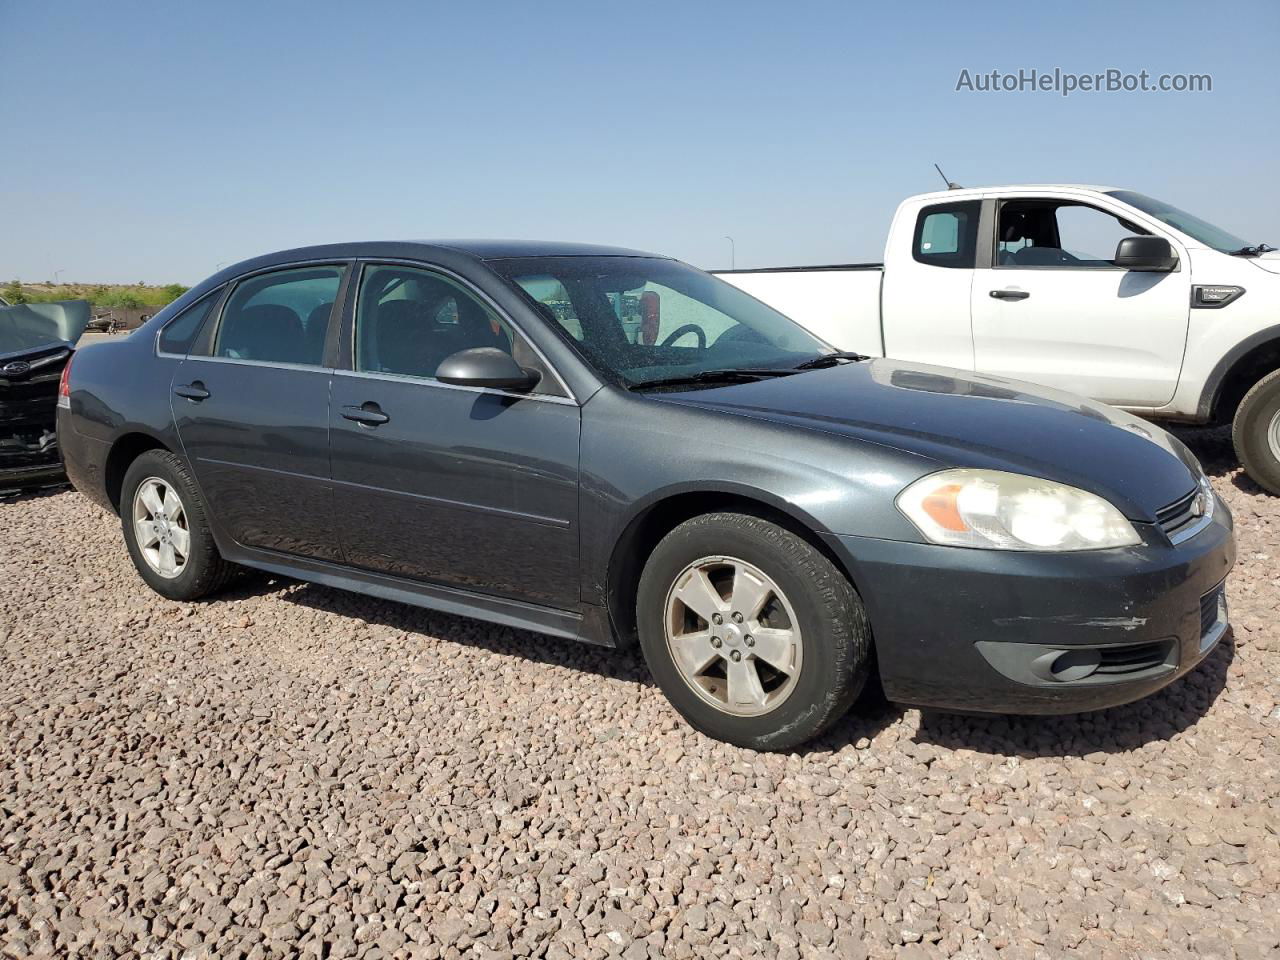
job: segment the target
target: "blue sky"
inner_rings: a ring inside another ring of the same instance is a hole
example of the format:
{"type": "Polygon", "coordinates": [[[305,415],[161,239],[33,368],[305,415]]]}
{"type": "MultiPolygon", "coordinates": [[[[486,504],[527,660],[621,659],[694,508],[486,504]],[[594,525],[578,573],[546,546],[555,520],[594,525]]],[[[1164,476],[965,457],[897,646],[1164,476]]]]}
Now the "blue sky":
{"type": "Polygon", "coordinates": [[[339,240],[420,237],[535,237],[615,243],[668,253],[705,267],[726,267],[734,235],[739,266],[880,259],[887,222],[903,196],[938,187],[935,160],[959,183],[1098,182],[1130,187],[1169,200],[1254,241],[1280,245],[1280,203],[1276,196],[1280,133],[1275,52],[1280,43],[1280,5],[1271,0],[1229,4],[1029,4],[733,2],[560,3],[292,2],[149,3],[0,0],[0,96],[6,133],[0,155],[0,279],[106,281],[195,282],[223,263],[284,247],[339,240]],[[959,71],[1032,69],[1212,74],[1211,93],[956,93],[959,71]]]}

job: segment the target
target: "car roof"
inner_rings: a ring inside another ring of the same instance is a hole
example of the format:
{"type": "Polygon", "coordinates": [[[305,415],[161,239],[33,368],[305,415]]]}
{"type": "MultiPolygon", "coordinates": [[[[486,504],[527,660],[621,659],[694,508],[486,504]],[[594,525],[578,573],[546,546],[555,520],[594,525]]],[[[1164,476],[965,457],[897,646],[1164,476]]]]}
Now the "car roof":
{"type": "Polygon", "coordinates": [[[532,240],[476,239],[434,240],[417,241],[429,246],[444,247],[470,254],[484,260],[511,258],[594,256],[659,257],[669,259],[660,255],[628,248],[572,242],[532,240]]]}
{"type": "Polygon", "coordinates": [[[960,187],[917,194],[907,199],[911,201],[956,200],[972,199],[983,196],[1002,195],[1010,193],[1037,193],[1041,192],[1068,193],[1085,193],[1090,194],[1109,193],[1120,188],[1110,186],[1087,184],[1046,183],[1029,183],[971,187],[960,187]]]}
{"type": "Polygon", "coordinates": [[[427,259],[444,254],[456,258],[460,255],[479,261],[539,257],[638,257],[672,259],[661,255],[626,248],[569,242],[489,239],[466,240],[421,240],[349,242],[292,248],[258,256],[230,265],[215,276],[220,280],[237,276],[242,273],[286,264],[317,260],[358,258],[427,259]]]}

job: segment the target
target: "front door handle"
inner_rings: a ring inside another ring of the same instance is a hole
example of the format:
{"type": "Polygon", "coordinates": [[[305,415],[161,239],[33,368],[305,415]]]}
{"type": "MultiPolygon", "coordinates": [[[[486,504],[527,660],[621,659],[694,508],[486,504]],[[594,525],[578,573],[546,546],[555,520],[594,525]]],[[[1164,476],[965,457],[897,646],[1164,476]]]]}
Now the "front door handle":
{"type": "Polygon", "coordinates": [[[989,295],[993,298],[1005,300],[1023,300],[1029,298],[1030,294],[1029,292],[1018,290],[1003,289],[999,290],[991,290],[989,295]]]}
{"type": "Polygon", "coordinates": [[[375,402],[370,401],[358,406],[343,406],[342,411],[342,416],[347,419],[368,426],[375,426],[387,423],[390,419],[375,402]]]}
{"type": "Polygon", "coordinates": [[[189,384],[175,386],[173,391],[176,395],[193,402],[199,402],[209,398],[211,394],[200,380],[196,380],[189,384]]]}

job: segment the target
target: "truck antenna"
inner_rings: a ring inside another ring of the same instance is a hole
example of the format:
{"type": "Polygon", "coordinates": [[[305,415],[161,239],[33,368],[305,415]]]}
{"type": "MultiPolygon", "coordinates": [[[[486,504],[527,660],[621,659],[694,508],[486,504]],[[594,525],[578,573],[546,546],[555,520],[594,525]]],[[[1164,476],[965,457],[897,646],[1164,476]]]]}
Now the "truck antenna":
{"type": "Polygon", "coordinates": [[[948,190],[962,189],[962,187],[958,184],[949,180],[945,175],[938,164],[934,163],[934,167],[947,185],[948,190]]]}

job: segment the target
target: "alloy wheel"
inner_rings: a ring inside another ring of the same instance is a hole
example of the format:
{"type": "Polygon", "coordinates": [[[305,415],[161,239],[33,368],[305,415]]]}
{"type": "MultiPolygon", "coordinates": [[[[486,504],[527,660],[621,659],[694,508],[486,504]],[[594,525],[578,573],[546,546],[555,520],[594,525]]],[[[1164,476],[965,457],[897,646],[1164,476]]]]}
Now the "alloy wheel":
{"type": "Polygon", "coordinates": [[[754,565],[733,557],[707,557],[693,562],[676,578],[667,595],[665,623],[667,647],[681,677],[695,693],[716,708],[733,716],[760,716],[783,704],[793,691],[802,665],[803,644],[798,621],[788,600],[775,581],[754,565]]]}
{"type": "Polygon", "coordinates": [[[176,491],[168,482],[156,477],[148,477],[138,486],[133,499],[133,524],[138,547],[144,560],[155,573],[167,579],[178,578],[186,568],[191,548],[191,535],[184,506],[176,491]]]}

